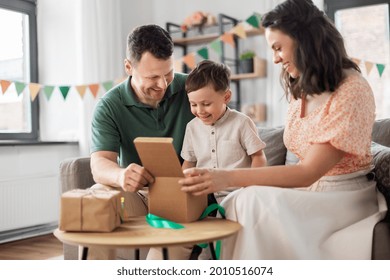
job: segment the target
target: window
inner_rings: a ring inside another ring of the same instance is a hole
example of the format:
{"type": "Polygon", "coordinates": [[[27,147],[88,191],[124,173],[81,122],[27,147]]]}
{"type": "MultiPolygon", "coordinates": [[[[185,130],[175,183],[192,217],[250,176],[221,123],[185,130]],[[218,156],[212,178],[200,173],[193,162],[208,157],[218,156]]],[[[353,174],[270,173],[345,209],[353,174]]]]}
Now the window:
{"type": "Polygon", "coordinates": [[[34,82],[38,82],[37,60],[36,1],[32,0],[0,0],[0,31],[2,42],[0,45],[0,79],[3,83],[0,91],[8,85],[7,89],[0,94],[0,140],[19,140],[23,139],[38,140],[38,99],[31,101],[28,84],[34,82]]]}
{"type": "Polygon", "coordinates": [[[376,119],[390,118],[390,56],[389,35],[390,31],[389,27],[390,23],[390,0],[346,0],[342,1],[336,0],[325,0],[325,9],[329,17],[334,20],[336,26],[342,35],[344,39],[348,55],[357,62],[362,71],[363,76],[367,79],[374,93],[376,105],[376,119]]]}

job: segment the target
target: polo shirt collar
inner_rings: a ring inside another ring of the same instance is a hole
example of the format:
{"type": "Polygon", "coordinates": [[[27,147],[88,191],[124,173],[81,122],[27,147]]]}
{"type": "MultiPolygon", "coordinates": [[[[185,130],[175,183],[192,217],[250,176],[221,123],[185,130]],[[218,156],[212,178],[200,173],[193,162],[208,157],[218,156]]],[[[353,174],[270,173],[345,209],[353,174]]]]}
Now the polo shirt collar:
{"type": "MultiPolygon", "coordinates": [[[[126,80],[122,82],[121,86],[124,90],[120,91],[121,96],[123,101],[123,104],[126,106],[147,107],[151,107],[150,106],[139,102],[136,97],[135,93],[132,88],[131,85],[131,76],[129,76],[126,80]]],[[[174,79],[167,89],[165,94],[161,102],[173,96],[178,93],[179,89],[179,88],[175,79],[174,79]]]]}

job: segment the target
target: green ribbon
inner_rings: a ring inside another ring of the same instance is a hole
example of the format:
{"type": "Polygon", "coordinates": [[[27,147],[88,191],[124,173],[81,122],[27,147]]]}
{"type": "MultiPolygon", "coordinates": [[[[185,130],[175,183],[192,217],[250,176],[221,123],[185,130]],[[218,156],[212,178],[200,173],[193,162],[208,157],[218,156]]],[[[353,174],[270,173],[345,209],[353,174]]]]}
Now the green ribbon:
{"type": "Polygon", "coordinates": [[[149,225],[156,228],[163,228],[180,229],[185,227],[182,225],[163,218],[149,213],[149,214],[146,215],[146,220],[149,225]]]}
{"type": "MultiPolygon", "coordinates": [[[[149,213],[149,214],[146,215],[146,222],[151,226],[157,228],[164,228],[179,229],[184,228],[184,226],[180,224],[171,221],[155,215],[149,213]]],[[[213,203],[206,208],[201,215],[199,219],[200,220],[204,219],[206,217],[212,212],[216,210],[220,213],[223,218],[225,219],[225,209],[221,206],[219,204],[213,203]]],[[[215,251],[217,260],[218,259],[220,259],[221,241],[222,240],[217,240],[216,242],[216,246],[215,251]]],[[[202,243],[196,245],[204,249],[208,247],[208,243],[202,243]]]]}

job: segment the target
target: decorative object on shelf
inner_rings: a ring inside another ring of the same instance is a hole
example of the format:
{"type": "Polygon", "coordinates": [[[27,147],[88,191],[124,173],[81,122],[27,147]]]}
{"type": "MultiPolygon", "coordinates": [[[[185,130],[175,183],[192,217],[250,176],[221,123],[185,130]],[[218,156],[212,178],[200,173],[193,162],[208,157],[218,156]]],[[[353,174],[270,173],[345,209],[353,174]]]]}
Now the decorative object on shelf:
{"type": "Polygon", "coordinates": [[[215,16],[209,13],[200,11],[197,11],[192,14],[185,18],[185,19],[181,26],[181,30],[186,33],[189,29],[194,28],[198,28],[199,33],[203,35],[203,29],[205,26],[216,25],[217,21],[215,16]]]}
{"type": "Polygon", "coordinates": [[[246,50],[240,54],[238,64],[238,72],[241,73],[250,73],[254,72],[254,58],[256,55],[254,51],[250,50],[246,50]]]}

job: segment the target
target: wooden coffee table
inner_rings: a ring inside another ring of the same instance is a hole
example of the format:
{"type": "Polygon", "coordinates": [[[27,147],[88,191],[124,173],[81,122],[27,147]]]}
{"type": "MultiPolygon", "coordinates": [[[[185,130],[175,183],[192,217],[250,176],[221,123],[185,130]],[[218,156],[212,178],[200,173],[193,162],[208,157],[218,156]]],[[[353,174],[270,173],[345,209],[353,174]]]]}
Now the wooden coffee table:
{"type": "Polygon", "coordinates": [[[83,246],[82,259],[87,260],[89,247],[123,248],[136,248],[136,259],[139,259],[139,248],[159,247],[163,247],[163,255],[164,259],[168,259],[168,252],[167,247],[174,246],[189,245],[193,245],[201,243],[208,243],[210,247],[213,259],[216,259],[213,241],[223,239],[237,233],[241,227],[239,223],[225,219],[209,217],[202,220],[190,223],[183,223],[184,229],[174,229],[154,228],[147,224],[144,216],[132,217],[113,231],[109,233],[75,232],[66,232],[56,229],[54,234],[61,242],[72,245],[83,246]]]}

